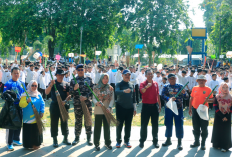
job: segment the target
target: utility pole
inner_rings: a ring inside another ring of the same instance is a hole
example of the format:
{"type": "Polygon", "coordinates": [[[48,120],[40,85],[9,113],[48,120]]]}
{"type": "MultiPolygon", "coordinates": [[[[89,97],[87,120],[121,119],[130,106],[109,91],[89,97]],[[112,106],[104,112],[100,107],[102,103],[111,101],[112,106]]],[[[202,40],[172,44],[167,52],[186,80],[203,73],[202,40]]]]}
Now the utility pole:
{"type": "Polygon", "coordinates": [[[221,16],[220,18],[220,28],[219,39],[220,37],[219,42],[219,55],[221,55],[221,16]]]}

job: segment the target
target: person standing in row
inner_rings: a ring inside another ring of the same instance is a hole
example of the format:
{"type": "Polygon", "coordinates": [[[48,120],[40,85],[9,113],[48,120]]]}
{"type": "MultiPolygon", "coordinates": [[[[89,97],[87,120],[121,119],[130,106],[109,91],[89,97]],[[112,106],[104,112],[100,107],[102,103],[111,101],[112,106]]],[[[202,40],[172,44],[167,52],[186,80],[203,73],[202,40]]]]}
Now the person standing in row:
{"type": "Polygon", "coordinates": [[[114,100],[114,96],[113,87],[112,87],[108,84],[109,80],[109,75],[105,73],[103,73],[100,78],[99,82],[98,83],[93,89],[94,92],[99,99],[102,103],[102,104],[96,100],[94,96],[93,97],[93,102],[96,106],[95,107],[94,113],[95,117],[94,134],[94,142],[95,148],[98,152],[100,150],[100,146],[99,148],[100,143],[100,139],[102,124],[103,122],[104,131],[105,147],[110,150],[112,149],[110,135],[110,126],[108,123],[103,111],[101,107],[103,103],[107,110],[107,112],[111,112],[113,106],[115,101],[114,100]]]}
{"type": "Polygon", "coordinates": [[[161,145],[164,146],[168,146],[172,144],[171,139],[172,135],[173,119],[173,117],[175,121],[176,135],[177,139],[178,137],[178,143],[177,147],[180,151],[181,150],[183,149],[182,144],[182,139],[184,135],[183,122],[184,117],[183,116],[183,99],[187,97],[188,95],[184,89],[175,99],[176,94],[183,88],[183,85],[181,84],[176,83],[176,79],[175,74],[171,73],[168,76],[168,78],[169,84],[165,85],[162,92],[162,99],[163,99],[167,102],[171,99],[176,102],[178,111],[178,115],[177,115],[170,109],[166,106],[165,107],[165,122],[166,130],[165,137],[167,137],[167,140],[161,145]]]}
{"type": "MultiPolygon", "coordinates": [[[[22,109],[19,107],[19,103],[21,95],[24,93],[24,90],[22,86],[21,87],[22,83],[25,87],[25,84],[21,81],[19,80],[20,74],[20,69],[17,67],[15,67],[11,69],[11,73],[12,79],[11,79],[5,83],[4,88],[4,92],[8,90],[13,91],[15,94],[16,92],[17,97],[14,102],[14,103],[17,107],[20,118],[22,118],[22,109]]],[[[6,141],[8,149],[9,150],[11,151],[15,149],[14,148],[13,144],[19,146],[23,145],[22,144],[20,141],[20,136],[21,128],[17,130],[7,129],[6,130],[6,141]]],[[[21,120],[22,122],[22,119],[21,120]]]]}
{"type": "Polygon", "coordinates": [[[21,97],[19,105],[22,109],[23,107],[23,147],[36,150],[36,149],[40,148],[41,143],[43,142],[43,138],[42,134],[39,134],[39,132],[37,124],[33,110],[32,106],[30,102],[32,102],[34,106],[40,115],[41,119],[42,118],[44,113],[45,107],[45,103],[43,99],[41,94],[38,92],[37,87],[38,89],[38,84],[36,80],[31,80],[27,86],[27,93],[29,94],[30,98],[27,99],[27,96],[25,92],[21,97]]]}
{"type": "Polygon", "coordinates": [[[206,82],[207,81],[205,76],[203,75],[198,75],[197,82],[198,82],[198,86],[193,87],[189,104],[189,115],[192,116],[193,132],[193,133],[195,140],[193,144],[189,146],[192,148],[200,146],[199,138],[201,134],[202,139],[201,144],[201,149],[203,150],[207,149],[205,147],[205,143],[206,139],[208,136],[208,127],[209,121],[201,119],[198,113],[197,112],[197,108],[198,108],[200,104],[202,104],[206,101],[205,105],[208,107],[208,103],[212,103],[213,101],[213,94],[210,95],[209,99],[207,99],[212,90],[209,87],[205,86],[206,82]]]}
{"type": "MultiPolygon", "coordinates": [[[[92,105],[90,100],[92,96],[92,92],[89,89],[85,84],[86,81],[92,90],[93,88],[93,83],[92,78],[89,77],[84,75],[85,72],[83,64],[79,64],[76,68],[78,76],[76,77],[77,85],[74,79],[71,80],[70,87],[70,92],[74,99],[74,104],[75,122],[75,138],[72,144],[72,145],[76,145],[79,141],[80,134],[81,134],[82,127],[83,109],[82,111],[81,101],[84,101],[85,103],[86,104],[91,116],[92,116],[92,105]],[[81,96],[79,96],[78,89],[79,87],[81,94],[81,96]]],[[[86,126],[85,124],[85,128],[87,136],[87,141],[88,145],[92,145],[91,141],[92,127],[93,126],[86,126]]]]}
{"type": "Polygon", "coordinates": [[[140,142],[140,144],[139,146],[142,148],[144,147],[144,142],[146,141],[147,137],[147,127],[151,116],[152,129],[153,141],[153,146],[154,144],[155,148],[159,148],[158,139],[158,129],[159,113],[161,110],[161,104],[160,100],[158,83],[152,80],[153,76],[151,69],[147,70],[146,69],[145,75],[147,79],[147,80],[141,83],[140,86],[140,90],[142,94],[142,101],[141,120],[140,142]]]}
{"type": "Polygon", "coordinates": [[[228,84],[223,82],[220,86],[219,88],[219,92],[214,99],[214,101],[213,105],[215,109],[215,115],[213,129],[212,138],[211,142],[213,143],[213,147],[219,149],[221,149],[222,152],[225,152],[232,147],[231,138],[231,122],[232,102],[232,97],[229,92],[229,88],[228,84]]]}
{"type": "MultiPolygon", "coordinates": [[[[52,100],[49,111],[50,109],[51,125],[51,137],[53,137],[53,145],[54,147],[58,147],[58,143],[57,139],[58,133],[58,126],[59,118],[61,121],[61,127],[62,135],[64,136],[63,143],[68,144],[66,145],[71,145],[71,144],[68,139],[69,130],[68,129],[68,121],[63,122],[59,107],[55,91],[54,84],[55,84],[58,91],[61,97],[63,105],[65,105],[67,101],[67,99],[69,95],[69,85],[68,83],[63,81],[64,76],[65,74],[63,70],[61,69],[57,69],[56,74],[56,80],[52,80],[49,84],[45,91],[46,96],[47,95],[51,93],[51,98],[52,100]]],[[[67,111],[68,113],[68,109],[66,107],[67,111]]]]}
{"type": "Polygon", "coordinates": [[[130,78],[131,74],[129,70],[124,70],[122,74],[123,74],[123,80],[120,82],[116,84],[115,94],[117,95],[116,110],[116,117],[120,124],[117,126],[116,131],[116,140],[117,142],[116,147],[119,148],[121,147],[121,141],[122,143],[121,134],[122,130],[124,122],[125,122],[125,128],[124,145],[129,148],[131,148],[131,144],[129,142],[131,130],[131,125],[133,117],[133,114],[135,117],[136,113],[136,108],[135,95],[133,85],[130,81],[130,78]]]}

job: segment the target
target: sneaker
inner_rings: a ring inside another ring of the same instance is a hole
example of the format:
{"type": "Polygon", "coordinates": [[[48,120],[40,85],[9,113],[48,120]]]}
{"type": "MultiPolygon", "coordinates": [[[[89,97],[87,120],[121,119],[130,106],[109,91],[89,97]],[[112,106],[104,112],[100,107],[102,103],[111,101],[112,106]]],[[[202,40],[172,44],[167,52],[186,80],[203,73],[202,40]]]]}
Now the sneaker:
{"type": "Polygon", "coordinates": [[[13,151],[14,150],[14,146],[12,145],[7,145],[8,151],[13,151]]]}
{"type": "Polygon", "coordinates": [[[13,140],[13,145],[20,146],[22,146],[22,143],[19,141],[17,141],[13,140]]]}
{"type": "Polygon", "coordinates": [[[116,146],[116,148],[120,148],[121,147],[121,143],[117,143],[116,146]]]}
{"type": "Polygon", "coordinates": [[[110,145],[105,145],[106,148],[110,150],[112,150],[112,146],[110,145]]]}
{"type": "Polygon", "coordinates": [[[226,152],[226,150],[225,149],[221,149],[221,152],[226,152]]]}
{"type": "Polygon", "coordinates": [[[100,151],[100,147],[99,146],[95,146],[95,150],[98,151],[100,151]]]}
{"type": "Polygon", "coordinates": [[[131,148],[132,147],[130,143],[128,142],[124,143],[124,144],[127,148],[131,148]]]}

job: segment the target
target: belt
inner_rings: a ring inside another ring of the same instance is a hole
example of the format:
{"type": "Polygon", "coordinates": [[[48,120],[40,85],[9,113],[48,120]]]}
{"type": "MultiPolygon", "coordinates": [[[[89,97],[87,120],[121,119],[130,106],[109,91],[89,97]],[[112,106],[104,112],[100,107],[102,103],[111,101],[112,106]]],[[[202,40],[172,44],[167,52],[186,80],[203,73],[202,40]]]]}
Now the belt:
{"type": "Polygon", "coordinates": [[[149,104],[143,103],[143,105],[150,106],[154,106],[158,104],[158,103],[153,104],[149,104]]]}

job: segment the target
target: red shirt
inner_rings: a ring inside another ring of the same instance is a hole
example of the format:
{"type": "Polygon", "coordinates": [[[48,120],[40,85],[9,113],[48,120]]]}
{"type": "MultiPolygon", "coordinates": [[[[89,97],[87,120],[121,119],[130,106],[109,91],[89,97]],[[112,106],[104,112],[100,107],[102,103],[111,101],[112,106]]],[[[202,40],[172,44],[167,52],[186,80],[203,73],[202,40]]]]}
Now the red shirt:
{"type": "Polygon", "coordinates": [[[143,94],[141,90],[147,86],[148,82],[147,80],[143,82],[140,85],[140,93],[141,91],[142,97],[142,103],[149,104],[153,104],[158,103],[159,90],[158,83],[154,81],[152,81],[152,86],[146,89],[145,94],[144,92],[143,94]]]}

